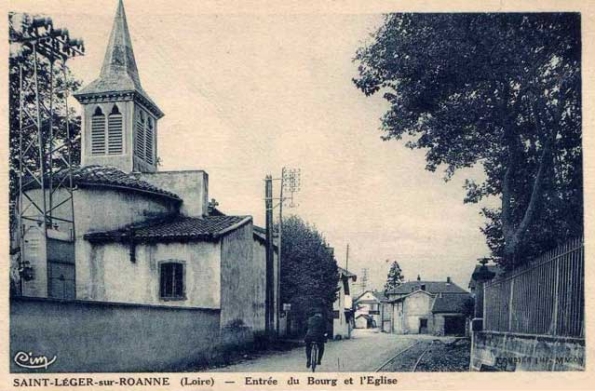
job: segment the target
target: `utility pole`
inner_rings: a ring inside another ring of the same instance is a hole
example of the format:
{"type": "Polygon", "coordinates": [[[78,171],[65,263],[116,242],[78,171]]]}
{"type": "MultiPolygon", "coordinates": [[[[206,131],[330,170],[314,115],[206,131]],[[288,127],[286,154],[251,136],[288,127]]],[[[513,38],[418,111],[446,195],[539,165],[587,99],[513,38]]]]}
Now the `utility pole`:
{"type": "Polygon", "coordinates": [[[66,63],[68,59],[85,54],[83,40],[71,38],[68,29],[55,27],[52,19],[45,17],[32,18],[27,15],[11,15],[9,26],[9,40],[11,48],[11,55],[19,65],[19,127],[18,166],[17,170],[19,195],[13,211],[17,227],[11,227],[11,235],[18,231],[19,266],[19,293],[23,295],[23,282],[34,279],[34,266],[46,253],[49,231],[55,233],[59,232],[72,249],[74,240],[74,206],[72,170],[72,156],[73,138],[71,133],[68,101],[69,89],[66,63]],[[64,112],[64,125],[57,124],[54,120],[57,100],[62,101],[64,112]],[[44,86],[41,73],[44,58],[49,68],[49,86],[44,86]],[[30,187],[38,187],[41,191],[41,200],[29,197],[26,192],[30,187]],[[58,92],[54,77],[60,71],[64,81],[58,92]],[[29,62],[34,70],[28,73],[24,65],[29,62]],[[56,211],[59,207],[64,212],[58,217],[56,211]],[[62,170],[55,171],[56,165],[62,165],[62,170]],[[63,194],[62,199],[55,199],[59,193],[63,194]]]}
{"type": "Polygon", "coordinates": [[[275,287],[274,280],[274,259],[273,224],[273,206],[272,183],[272,177],[268,174],[265,178],[265,200],[266,222],[266,272],[265,305],[265,329],[268,336],[272,335],[275,309],[274,296],[275,287]]]}
{"type": "Polygon", "coordinates": [[[347,244],[346,251],[346,270],[350,270],[348,269],[349,257],[349,244],[347,244]]]}
{"type": "MultiPolygon", "coordinates": [[[[272,221],[272,212],[277,206],[279,207],[278,238],[278,250],[277,257],[278,261],[275,278],[277,287],[273,287],[273,292],[276,292],[277,301],[276,306],[272,303],[271,318],[271,325],[274,319],[276,335],[280,337],[280,314],[282,310],[280,282],[281,280],[282,254],[282,237],[283,215],[283,204],[287,201],[291,201],[287,206],[291,208],[297,206],[294,202],[294,194],[300,191],[301,173],[301,169],[289,169],[283,166],[280,178],[273,178],[269,174],[265,179],[265,201],[267,213],[267,228],[269,223],[269,210],[270,212],[270,223],[271,231],[269,243],[269,236],[267,236],[267,248],[273,242],[272,231],[273,222],[272,221]],[[273,197],[272,180],[277,180],[281,181],[280,190],[280,194],[278,198],[273,197]],[[277,205],[273,205],[274,199],[279,201],[277,205]],[[290,197],[285,195],[285,191],[290,193],[290,197]]],[[[271,258],[273,262],[272,270],[274,275],[274,251],[271,258]]],[[[274,302],[273,298],[270,302],[274,302]]]]}
{"type": "Polygon", "coordinates": [[[360,285],[362,289],[362,293],[366,291],[368,278],[368,268],[363,268],[362,271],[362,276],[361,283],[360,285]]]}

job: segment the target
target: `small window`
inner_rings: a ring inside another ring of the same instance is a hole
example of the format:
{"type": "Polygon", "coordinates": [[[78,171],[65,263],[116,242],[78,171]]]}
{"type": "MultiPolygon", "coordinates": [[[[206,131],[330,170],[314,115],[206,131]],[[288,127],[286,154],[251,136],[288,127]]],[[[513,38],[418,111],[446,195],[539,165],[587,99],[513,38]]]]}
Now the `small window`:
{"type": "Polygon", "coordinates": [[[184,264],[179,262],[165,262],[160,264],[160,298],[168,300],[180,300],[185,299],[184,274],[184,264]]]}
{"type": "Polygon", "coordinates": [[[421,284],[421,289],[422,291],[426,291],[426,285],[425,284],[421,284]]]}

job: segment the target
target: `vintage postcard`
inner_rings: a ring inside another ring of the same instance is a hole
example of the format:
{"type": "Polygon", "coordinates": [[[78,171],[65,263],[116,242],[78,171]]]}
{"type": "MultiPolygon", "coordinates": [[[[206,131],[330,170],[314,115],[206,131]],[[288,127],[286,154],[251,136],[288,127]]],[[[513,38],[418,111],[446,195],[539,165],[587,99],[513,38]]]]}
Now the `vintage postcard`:
{"type": "Polygon", "coordinates": [[[580,3],[440,2],[281,2],[104,0],[54,1],[12,0],[4,9],[4,103],[7,125],[3,143],[4,229],[2,252],[4,330],[0,343],[0,390],[264,390],[457,389],[588,388],[593,382],[589,324],[590,270],[585,257],[592,253],[589,199],[593,200],[594,7],[580,3]]]}

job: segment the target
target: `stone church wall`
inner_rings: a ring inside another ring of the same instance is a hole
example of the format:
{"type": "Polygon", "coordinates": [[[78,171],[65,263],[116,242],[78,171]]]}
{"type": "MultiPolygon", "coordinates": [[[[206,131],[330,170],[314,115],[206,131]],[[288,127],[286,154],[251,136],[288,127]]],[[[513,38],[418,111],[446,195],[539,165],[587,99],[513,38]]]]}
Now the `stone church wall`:
{"type": "Polygon", "coordinates": [[[184,171],[167,171],[152,173],[141,173],[139,178],[160,188],[165,189],[179,196],[183,201],[180,211],[183,215],[194,217],[201,217],[208,214],[208,204],[209,200],[208,189],[208,175],[205,171],[199,170],[188,170],[184,171]]]}
{"type": "MultiPolygon", "coordinates": [[[[173,201],[137,192],[107,189],[80,188],[74,192],[74,208],[76,219],[74,237],[75,241],[76,277],[76,284],[77,298],[84,298],[89,297],[89,284],[91,272],[89,262],[91,251],[91,245],[82,237],[91,230],[111,230],[120,228],[129,224],[143,221],[148,218],[176,212],[178,207],[173,201]]],[[[52,258],[52,254],[46,254],[45,241],[42,231],[35,229],[31,231],[25,239],[37,245],[36,254],[32,251],[26,251],[27,254],[35,256],[29,260],[34,268],[35,279],[23,283],[23,295],[37,297],[48,297],[47,260],[52,258]],[[37,234],[37,238],[32,237],[37,234]]],[[[72,226],[68,223],[56,221],[56,232],[72,237],[72,226]]],[[[69,205],[66,203],[54,210],[54,217],[68,219],[72,218],[69,214],[69,205]]],[[[37,203],[41,204],[41,190],[31,190],[26,194],[37,203]]],[[[54,200],[57,205],[65,199],[65,189],[59,189],[54,192],[54,200]]],[[[22,208],[35,209],[26,201],[22,208]]]]}
{"type": "Polygon", "coordinates": [[[79,299],[169,306],[212,308],[220,308],[220,247],[219,243],[199,242],[178,243],[136,244],[135,261],[131,260],[129,244],[113,243],[98,245],[92,245],[89,257],[82,261],[79,269],[85,269],[88,280],[79,280],[79,299]],[[174,261],[184,264],[185,300],[165,300],[160,297],[160,277],[159,262],[174,261]]]}
{"type": "Polygon", "coordinates": [[[264,320],[265,302],[264,297],[265,286],[262,277],[265,273],[265,263],[263,258],[253,256],[253,226],[251,222],[226,235],[221,241],[221,327],[236,326],[242,325],[252,330],[252,332],[264,330],[264,320]]]}

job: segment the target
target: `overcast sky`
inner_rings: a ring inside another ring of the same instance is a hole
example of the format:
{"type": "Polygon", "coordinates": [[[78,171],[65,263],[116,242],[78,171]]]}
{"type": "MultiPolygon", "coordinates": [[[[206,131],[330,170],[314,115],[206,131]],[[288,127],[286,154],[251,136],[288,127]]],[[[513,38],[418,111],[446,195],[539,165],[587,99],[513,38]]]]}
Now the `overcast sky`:
{"type": "MultiPolygon", "coordinates": [[[[166,114],[159,124],[158,152],[163,164],[160,170],[203,169],[209,173],[210,197],[216,198],[225,214],[252,214],[257,224],[264,225],[264,178],[268,173],[278,177],[283,166],[302,168],[301,192],[295,197],[300,206],[284,211],[297,214],[317,227],[335,249],[339,265],[345,267],[345,245],[350,244],[349,269],[361,276],[363,267],[368,268],[368,288],[382,288],[391,261],[398,260],[407,279],[444,280],[449,276],[466,289],[476,259],[489,254],[479,227],[484,223],[477,205],[464,205],[462,184],[465,178],[476,173],[459,171],[451,182],[444,183],[441,173],[425,172],[424,152],[408,150],[401,141],[381,141],[380,118],[388,106],[378,97],[366,98],[351,82],[358,72],[352,60],[356,50],[382,22],[379,14],[216,14],[192,4],[125,0],[125,7],[143,87],[166,114]]],[[[58,10],[52,2],[31,5],[31,1],[13,1],[13,10],[49,14],[57,24],[69,28],[71,36],[84,38],[87,56],[70,61],[70,66],[75,75],[87,84],[98,76],[117,5],[116,1],[62,1],[65,6],[58,10]]]]}

